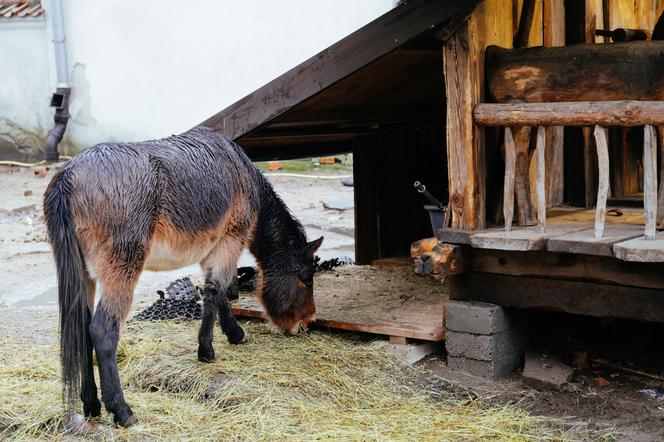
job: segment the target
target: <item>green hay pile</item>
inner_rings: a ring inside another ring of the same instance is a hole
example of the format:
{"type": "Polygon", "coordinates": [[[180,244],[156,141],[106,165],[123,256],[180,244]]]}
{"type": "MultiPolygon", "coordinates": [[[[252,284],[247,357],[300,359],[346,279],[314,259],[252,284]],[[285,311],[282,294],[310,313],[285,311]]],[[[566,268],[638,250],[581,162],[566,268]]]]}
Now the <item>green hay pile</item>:
{"type": "MultiPolygon", "coordinates": [[[[126,430],[113,427],[111,416],[104,413],[95,432],[76,435],[80,439],[149,440],[474,440],[482,439],[523,440],[558,440],[569,438],[560,422],[533,417],[514,406],[495,407],[479,400],[455,399],[452,395],[435,398],[419,387],[406,386],[419,369],[401,365],[383,351],[380,344],[363,341],[357,337],[332,335],[319,331],[288,339],[260,322],[244,323],[249,343],[231,347],[216,328],[215,346],[217,359],[213,364],[201,364],[196,359],[197,332],[198,322],[164,323],[138,323],[128,326],[119,350],[119,365],[127,399],[139,420],[138,424],[126,430]]],[[[0,439],[55,439],[72,437],[63,434],[57,345],[26,346],[6,338],[0,341],[0,439]]]]}

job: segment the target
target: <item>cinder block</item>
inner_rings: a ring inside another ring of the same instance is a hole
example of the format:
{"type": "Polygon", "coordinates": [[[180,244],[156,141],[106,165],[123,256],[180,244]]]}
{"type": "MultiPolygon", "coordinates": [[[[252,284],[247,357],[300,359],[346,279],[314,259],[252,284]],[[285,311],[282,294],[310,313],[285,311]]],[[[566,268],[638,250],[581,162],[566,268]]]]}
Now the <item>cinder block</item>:
{"type": "Polygon", "coordinates": [[[504,357],[513,353],[521,353],[525,347],[527,340],[527,335],[522,328],[511,328],[492,335],[482,335],[458,332],[447,330],[445,337],[446,348],[449,355],[459,357],[464,357],[479,360],[488,361],[504,357]]]}
{"type": "Polygon", "coordinates": [[[460,357],[448,356],[448,367],[451,371],[468,374],[484,378],[495,379],[509,373],[513,370],[521,365],[522,357],[520,353],[514,353],[504,357],[489,361],[483,361],[460,357]]]}
{"type": "Polygon", "coordinates": [[[494,304],[470,301],[456,301],[452,300],[447,302],[446,307],[446,329],[461,332],[488,335],[498,333],[511,327],[514,320],[514,314],[502,307],[494,304]]]}
{"type": "Polygon", "coordinates": [[[399,344],[387,344],[385,347],[387,351],[408,364],[413,364],[430,355],[430,354],[439,353],[442,351],[442,346],[440,342],[423,342],[421,343],[399,344]]]}

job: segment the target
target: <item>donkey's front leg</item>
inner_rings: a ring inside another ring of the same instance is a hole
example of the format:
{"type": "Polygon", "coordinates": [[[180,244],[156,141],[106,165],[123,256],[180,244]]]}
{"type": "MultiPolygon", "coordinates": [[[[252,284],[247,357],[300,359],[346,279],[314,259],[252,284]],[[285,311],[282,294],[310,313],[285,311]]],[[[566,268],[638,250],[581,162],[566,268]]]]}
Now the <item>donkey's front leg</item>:
{"type": "Polygon", "coordinates": [[[110,304],[102,296],[95,313],[90,328],[90,333],[98,361],[103,401],[107,410],[114,414],[114,421],[123,427],[127,427],[137,422],[130,407],[126,404],[121,387],[116,359],[116,355],[120,334],[121,325],[117,317],[122,315],[112,314],[110,304]]]}
{"type": "Polygon", "coordinates": [[[218,307],[220,295],[219,291],[208,275],[203,291],[203,308],[202,319],[198,337],[198,359],[202,362],[211,362],[214,358],[214,350],[212,345],[214,324],[218,307]]]}
{"type": "Polygon", "coordinates": [[[238,296],[234,296],[235,292],[239,290],[237,279],[234,279],[232,283],[221,293],[219,303],[219,315],[220,325],[225,335],[226,335],[230,344],[240,344],[244,342],[245,334],[234,316],[229,299],[237,299],[238,296]]]}

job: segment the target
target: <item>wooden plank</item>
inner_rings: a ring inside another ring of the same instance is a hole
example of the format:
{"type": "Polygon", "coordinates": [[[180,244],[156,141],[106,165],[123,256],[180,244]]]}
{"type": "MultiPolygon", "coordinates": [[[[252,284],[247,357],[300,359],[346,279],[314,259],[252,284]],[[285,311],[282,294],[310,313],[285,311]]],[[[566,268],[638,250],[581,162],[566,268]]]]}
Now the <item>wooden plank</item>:
{"type": "Polygon", "coordinates": [[[604,256],[613,256],[613,245],[639,236],[644,232],[640,226],[632,225],[626,225],[615,223],[608,223],[604,228],[602,238],[596,238],[594,229],[585,230],[554,237],[549,240],[547,244],[547,250],[555,252],[604,256]]]}
{"type": "Polygon", "coordinates": [[[470,237],[475,233],[474,231],[455,229],[440,229],[437,234],[437,238],[439,241],[453,244],[466,245],[470,245],[470,237]]]}
{"type": "MultiPolygon", "coordinates": [[[[532,251],[526,252],[477,249],[471,249],[472,272],[477,272],[501,274],[515,276],[578,280],[583,281],[655,289],[664,289],[664,274],[661,263],[632,263],[619,260],[612,257],[583,255],[545,251],[532,251]]],[[[587,231],[588,236],[592,239],[592,231],[587,231]]]]}
{"type": "Polygon", "coordinates": [[[606,45],[575,45],[556,47],[542,47],[519,49],[507,49],[491,46],[486,49],[486,69],[489,95],[486,102],[501,102],[514,101],[537,102],[601,101],[610,100],[664,100],[664,76],[660,75],[664,68],[664,41],[639,41],[606,45]]]}
{"type": "Polygon", "coordinates": [[[547,200],[547,208],[563,204],[564,200],[564,126],[554,126],[547,128],[547,145],[546,152],[548,173],[546,190],[547,200]]]}
{"type": "Polygon", "coordinates": [[[614,246],[614,256],[625,261],[640,262],[664,262],[664,232],[658,232],[653,239],[645,239],[643,236],[616,244],[614,246]]]}
{"type": "Polygon", "coordinates": [[[532,103],[484,103],[476,105],[473,113],[473,117],[476,123],[485,126],[589,126],[597,125],[608,126],[627,126],[664,125],[664,101],[645,101],[624,100],[620,101],[562,102],[532,103]]]}
{"type": "Polygon", "coordinates": [[[647,321],[664,322],[664,290],[659,290],[568,280],[512,276],[473,272],[449,278],[450,299],[483,301],[509,307],[552,310],[575,314],[579,314],[603,317],[619,317],[647,321]]]}
{"type": "MultiPolygon", "coordinates": [[[[345,330],[433,341],[438,341],[444,338],[443,318],[444,314],[444,305],[447,300],[444,286],[432,279],[415,275],[410,267],[345,266],[337,268],[333,271],[317,273],[314,282],[314,294],[317,310],[316,326],[345,330]]],[[[263,309],[253,293],[243,292],[238,300],[232,302],[233,311],[238,316],[257,318],[264,318],[263,309]]]]}
{"type": "Polygon", "coordinates": [[[532,157],[530,148],[531,128],[526,126],[524,127],[518,127],[514,128],[514,139],[516,150],[515,179],[515,189],[516,211],[517,224],[520,226],[528,226],[534,224],[533,211],[530,196],[530,178],[529,171],[532,157]]]}
{"type": "Polygon", "coordinates": [[[644,200],[645,222],[645,230],[644,235],[645,239],[650,240],[654,239],[656,231],[657,207],[657,141],[654,127],[650,125],[646,125],[644,129],[644,149],[643,158],[644,180],[644,200]]]}
{"type": "MultiPolygon", "coordinates": [[[[657,228],[664,229],[664,126],[657,126],[657,132],[658,144],[659,148],[658,152],[659,164],[659,180],[658,184],[659,186],[657,208],[657,228]]],[[[664,21],[664,11],[662,15],[664,21]]]]}
{"type": "Polygon", "coordinates": [[[576,223],[574,224],[549,224],[546,232],[540,232],[535,228],[517,228],[509,232],[499,229],[489,229],[483,232],[475,234],[471,236],[471,245],[476,248],[518,251],[544,250],[550,238],[587,229],[591,226],[585,223],[576,223]]]}
{"type": "Polygon", "coordinates": [[[485,224],[485,212],[483,188],[484,171],[481,132],[472,122],[472,107],[481,101],[483,85],[481,81],[482,75],[481,52],[477,35],[476,22],[468,19],[446,43],[443,50],[445,83],[447,98],[447,124],[446,128],[450,207],[452,215],[451,227],[462,229],[482,229],[485,224]]]}
{"type": "Polygon", "coordinates": [[[516,149],[512,133],[512,129],[509,127],[505,127],[505,140],[504,144],[505,156],[505,171],[504,182],[503,205],[503,214],[505,222],[505,231],[509,232],[512,228],[514,208],[515,165],[516,161],[516,149]]]}
{"type": "Polygon", "coordinates": [[[604,229],[606,209],[609,187],[609,160],[607,139],[606,134],[606,130],[602,127],[596,124],[594,132],[596,143],[599,175],[598,182],[598,188],[595,217],[594,237],[601,240],[604,229]]]}
{"type": "Polygon", "coordinates": [[[537,178],[536,182],[537,200],[537,205],[538,209],[537,213],[538,223],[538,228],[540,232],[544,232],[546,228],[546,212],[545,165],[545,137],[546,134],[544,126],[539,126],[537,132],[536,150],[537,166],[537,178]]]}
{"type": "Polygon", "coordinates": [[[520,17],[517,31],[514,36],[513,45],[514,48],[520,48],[527,47],[530,35],[534,17],[536,4],[535,0],[523,0],[523,4],[520,17]]]}
{"type": "Polygon", "coordinates": [[[453,30],[463,23],[479,2],[474,0],[441,2],[433,0],[425,0],[405,4],[393,9],[355,32],[285,73],[232,105],[206,120],[201,124],[217,129],[234,140],[282,114],[300,102],[315,95],[343,78],[416,38],[431,29],[443,27],[453,30]]]}

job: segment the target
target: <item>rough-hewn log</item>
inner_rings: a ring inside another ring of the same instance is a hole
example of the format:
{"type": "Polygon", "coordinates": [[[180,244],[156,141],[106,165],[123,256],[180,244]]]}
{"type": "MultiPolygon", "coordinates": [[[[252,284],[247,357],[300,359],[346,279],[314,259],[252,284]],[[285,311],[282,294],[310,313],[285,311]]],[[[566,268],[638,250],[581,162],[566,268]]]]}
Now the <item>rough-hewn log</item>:
{"type": "Polygon", "coordinates": [[[609,186],[609,162],[608,145],[606,131],[603,127],[596,125],[594,133],[596,144],[598,163],[598,169],[599,173],[597,199],[595,217],[594,236],[598,239],[602,238],[604,229],[606,208],[609,186]]]}
{"type": "Polygon", "coordinates": [[[655,130],[653,126],[646,125],[644,129],[644,152],[643,157],[644,179],[644,199],[645,221],[645,239],[651,240],[655,238],[656,230],[657,200],[657,143],[655,130]]]}
{"type": "Polygon", "coordinates": [[[504,102],[514,100],[529,102],[593,101],[612,100],[664,100],[664,53],[664,42],[645,41],[602,45],[577,45],[558,47],[543,47],[520,49],[506,49],[491,45],[486,52],[486,64],[489,94],[486,101],[504,102]]]}
{"type": "Polygon", "coordinates": [[[532,153],[530,147],[531,129],[528,125],[523,127],[516,127],[513,132],[516,149],[515,184],[516,213],[517,223],[520,226],[534,225],[534,220],[532,204],[530,197],[530,178],[529,171],[532,158],[532,153]]]}
{"type": "Polygon", "coordinates": [[[516,159],[516,150],[511,127],[505,127],[505,140],[504,144],[505,154],[505,176],[504,180],[503,213],[505,221],[505,231],[511,231],[513,221],[514,203],[515,167],[516,159]]]}
{"type": "MultiPolygon", "coordinates": [[[[658,152],[659,156],[658,158],[659,162],[659,181],[658,186],[659,186],[657,210],[657,227],[660,229],[664,229],[664,126],[657,126],[657,132],[658,144],[659,148],[658,152]]],[[[662,17],[664,17],[664,13],[663,11],[662,17]]]]}
{"type": "Polygon", "coordinates": [[[621,101],[573,102],[561,103],[557,102],[537,103],[485,103],[476,105],[473,113],[474,119],[477,124],[488,126],[592,126],[596,124],[604,126],[627,126],[664,125],[664,101],[642,101],[625,100],[621,101]]]}
{"type": "Polygon", "coordinates": [[[545,168],[546,164],[545,153],[545,146],[546,132],[544,127],[540,126],[537,131],[536,152],[536,157],[537,161],[536,165],[537,169],[536,190],[537,194],[537,211],[538,227],[540,232],[544,232],[546,227],[546,205],[545,168]]]}

